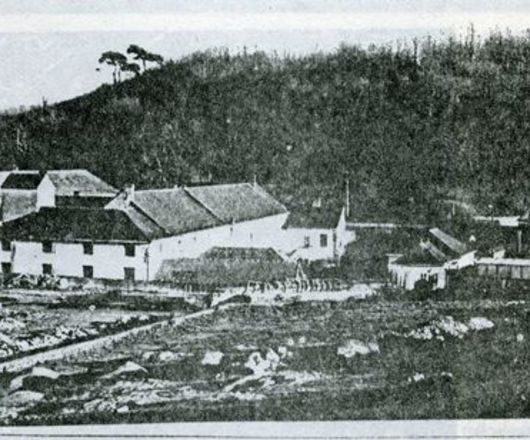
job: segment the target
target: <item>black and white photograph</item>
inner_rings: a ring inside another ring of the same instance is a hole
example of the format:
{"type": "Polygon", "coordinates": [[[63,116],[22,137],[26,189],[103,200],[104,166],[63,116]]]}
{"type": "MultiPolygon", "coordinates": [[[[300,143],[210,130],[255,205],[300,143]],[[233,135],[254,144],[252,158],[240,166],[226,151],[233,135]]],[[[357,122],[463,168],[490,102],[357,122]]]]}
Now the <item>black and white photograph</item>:
{"type": "Polygon", "coordinates": [[[526,0],[112,0],[0,0],[0,438],[145,438],[258,439],[526,438],[530,430],[530,285],[530,2],[526,0]]]}

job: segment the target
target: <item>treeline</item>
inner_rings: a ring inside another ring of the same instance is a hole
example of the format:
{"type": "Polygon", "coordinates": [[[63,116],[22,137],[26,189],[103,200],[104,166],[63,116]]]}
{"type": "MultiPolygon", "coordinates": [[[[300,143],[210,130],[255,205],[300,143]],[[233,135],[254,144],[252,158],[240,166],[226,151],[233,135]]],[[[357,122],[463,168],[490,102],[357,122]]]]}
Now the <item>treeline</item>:
{"type": "Polygon", "coordinates": [[[223,50],[195,53],[111,86],[106,84],[93,92],[70,101],[16,115],[6,115],[0,119],[0,166],[27,168],[87,167],[119,187],[132,181],[141,187],[173,185],[210,177],[217,182],[259,179],[282,194],[311,194],[323,186],[337,197],[343,195],[345,179],[349,178],[354,214],[381,218],[430,216],[438,198],[457,194],[482,207],[492,206],[495,212],[508,212],[525,207],[530,181],[530,32],[522,37],[497,33],[478,41],[472,29],[465,38],[436,41],[430,37],[398,47],[372,46],[366,49],[344,45],[332,54],[318,53],[300,57],[247,53],[232,55],[223,50]]]}

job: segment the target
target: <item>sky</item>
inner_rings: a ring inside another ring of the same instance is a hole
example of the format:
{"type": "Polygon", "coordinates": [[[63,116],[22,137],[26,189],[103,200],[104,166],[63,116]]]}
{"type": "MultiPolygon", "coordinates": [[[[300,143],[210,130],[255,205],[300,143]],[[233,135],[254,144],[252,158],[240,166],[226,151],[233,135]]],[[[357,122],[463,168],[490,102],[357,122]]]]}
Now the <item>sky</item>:
{"type": "Polygon", "coordinates": [[[393,43],[427,35],[443,37],[463,34],[471,22],[482,37],[495,29],[509,29],[515,34],[523,32],[530,26],[530,0],[146,0],[0,0],[0,58],[4,61],[0,67],[0,110],[40,104],[44,98],[50,103],[71,98],[90,91],[111,79],[110,71],[103,69],[96,71],[98,57],[105,50],[125,51],[129,44],[134,43],[168,58],[177,59],[195,51],[223,47],[235,52],[243,49],[273,51],[283,54],[302,54],[317,51],[333,51],[342,43],[367,45],[393,43]]]}

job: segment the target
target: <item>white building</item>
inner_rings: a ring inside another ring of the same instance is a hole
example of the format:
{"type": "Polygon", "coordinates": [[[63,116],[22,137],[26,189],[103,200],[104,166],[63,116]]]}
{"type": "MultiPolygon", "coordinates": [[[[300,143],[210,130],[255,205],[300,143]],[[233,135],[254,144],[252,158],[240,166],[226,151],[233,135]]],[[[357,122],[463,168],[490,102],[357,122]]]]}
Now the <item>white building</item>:
{"type": "Polygon", "coordinates": [[[277,244],[277,248],[292,261],[300,260],[315,261],[319,260],[337,262],[344,253],[347,244],[355,239],[355,232],[346,230],[346,219],[344,207],[323,207],[319,204],[308,209],[291,212],[283,228],[283,232],[277,244]]]}
{"type": "Polygon", "coordinates": [[[132,188],[121,192],[103,209],[69,208],[43,208],[37,212],[5,223],[2,228],[2,249],[0,256],[4,272],[39,274],[52,274],[60,276],[126,280],[149,281],[155,279],[163,261],[179,258],[195,258],[213,247],[269,247],[281,232],[288,214],[286,208],[258,186],[245,183],[156,190],[136,191],[132,188]]]}
{"type": "Polygon", "coordinates": [[[448,273],[474,265],[476,250],[470,250],[461,242],[437,228],[433,228],[428,231],[430,236],[425,240],[421,241],[418,250],[408,255],[388,254],[388,270],[394,282],[407,290],[413,290],[419,281],[425,281],[431,283],[433,289],[442,289],[446,287],[448,279],[448,273]]]}
{"type": "Polygon", "coordinates": [[[41,207],[68,206],[85,206],[102,207],[110,201],[117,193],[116,189],[88,171],[83,169],[73,169],[71,170],[52,170],[45,173],[31,170],[24,170],[4,171],[0,172],[0,221],[10,221],[38,211],[41,207]]]}

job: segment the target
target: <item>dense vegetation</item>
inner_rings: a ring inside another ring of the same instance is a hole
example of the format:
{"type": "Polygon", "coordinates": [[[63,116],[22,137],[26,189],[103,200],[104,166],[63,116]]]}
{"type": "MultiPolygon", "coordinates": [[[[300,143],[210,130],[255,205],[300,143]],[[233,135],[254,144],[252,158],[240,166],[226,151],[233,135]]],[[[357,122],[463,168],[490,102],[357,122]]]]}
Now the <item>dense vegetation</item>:
{"type": "Polygon", "coordinates": [[[498,212],[524,208],[530,180],[530,141],[530,32],[523,36],[493,34],[480,42],[471,30],[465,38],[435,41],[429,37],[398,48],[341,46],[335,53],[283,58],[262,53],[229,54],[224,50],[196,53],[177,61],[171,61],[118,84],[102,86],[93,92],[66,102],[0,118],[0,166],[25,168],[86,167],[118,186],[133,182],[142,187],[183,184],[209,175],[215,182],[249,180],[255,176],[282,194],[327,187],[343,198],[345,178],[349,178],[355,215],[404,219],[420,213],[429,216],[432,202],[441,196],[462,196],[482,208],[491,204],[498,212]],[[22,136],[15,142],[17,128],[22,136]]]}

